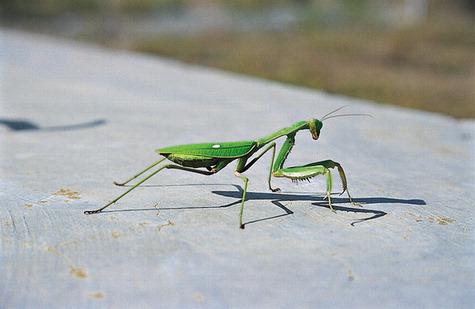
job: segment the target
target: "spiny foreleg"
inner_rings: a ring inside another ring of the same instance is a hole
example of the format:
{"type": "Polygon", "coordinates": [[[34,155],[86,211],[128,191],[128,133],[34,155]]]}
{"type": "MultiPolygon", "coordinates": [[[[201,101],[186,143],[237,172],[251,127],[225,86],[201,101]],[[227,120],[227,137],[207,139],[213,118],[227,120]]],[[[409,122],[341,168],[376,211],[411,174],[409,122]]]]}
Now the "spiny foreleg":
{"type": "Polygon", "coordinates": [[[348,190],[347,183],[347,179],[344,171],[340,164],[331,160],[322,161],[316,162],[301,166],[296,166],[284,168],[279,169],[273,172],[273,177],[283,177],[288,178],[294,181],[307,180],[316,176],[320,175],[324,175],[326,178],[326,199],[328,199],[328,204],[330,209],[334,211],[332,204],[331,198],[333,183],[332,175],[330,169],[337,168],[342,182],[343,189],[340,195],[346,192],[348,196],[351,203],[355,205],[359,204],[354,203],[352,198],[348,190]]]}
{"type": "Polygon", "coordinates": [[[349,191],[348,186],[347,178],[343,168],[340,163],[330,160],[324,160],[326,161],[321,161],[313,163],[306,165],[307,166],[318,165],[322,165],[329,169],[333,168],[337,168],[342,184],[342,192],[338,194],[341,195],[346,192],[349,199],[349,200],[353,205],[362,207],[362,205],[358,203],[354,202],[349,191]]]}

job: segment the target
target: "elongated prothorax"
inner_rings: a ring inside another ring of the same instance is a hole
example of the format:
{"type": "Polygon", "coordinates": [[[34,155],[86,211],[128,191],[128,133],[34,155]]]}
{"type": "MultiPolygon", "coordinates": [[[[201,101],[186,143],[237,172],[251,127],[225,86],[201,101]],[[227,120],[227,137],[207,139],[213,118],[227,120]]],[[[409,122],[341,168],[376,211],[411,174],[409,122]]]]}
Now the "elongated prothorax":
{"type": "Polygon", "coordinates": [[[269,135],[268,135],[256,140],[258,144],[258,148],[273,141],[274,140],[287,135],[298,132],[299,130],[308,129],[309,127],[308,122],[306,121],[298,121],[290,126],[279,130],[269,135]]]}

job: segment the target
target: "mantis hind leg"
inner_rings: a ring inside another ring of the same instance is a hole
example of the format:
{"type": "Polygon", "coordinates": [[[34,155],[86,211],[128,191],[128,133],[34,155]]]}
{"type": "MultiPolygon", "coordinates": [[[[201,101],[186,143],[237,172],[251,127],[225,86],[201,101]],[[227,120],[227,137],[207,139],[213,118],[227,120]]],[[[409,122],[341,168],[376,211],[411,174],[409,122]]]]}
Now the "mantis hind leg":
{"type": "Polygon", "coordinates": [[[167,158],[163,158],[159,160],[150,165],[143,170],[139,172],[135,175],[131,177],[125,181],[120,183],[115,181],[113,183],[118,186],[123,186],[140,176],[157,165],[165,160],[167,158]]]}
{"type": "MultiPolygon", "coordinates": [[[[129,189],[104,206],[100,208],[95,210],[85,211],[84,214],[93,214],[98,213],[115,203],[120,199],[136,188],[149,179],[161,171],[165,169],[177,169],[200,174],[207,175],[211,175],[216,173],[220,170],[208,171],[200,170],[192,168],[183,167],[179,165],[173,164],[168,164],[161,167],[140,181],[134,185],[129,189]]],[[[133,177],[129,180],[127,182],[137,177],[142,174],[146,171],[152,167],[150,167],[138,174],[138,176],[133,177]]]]}

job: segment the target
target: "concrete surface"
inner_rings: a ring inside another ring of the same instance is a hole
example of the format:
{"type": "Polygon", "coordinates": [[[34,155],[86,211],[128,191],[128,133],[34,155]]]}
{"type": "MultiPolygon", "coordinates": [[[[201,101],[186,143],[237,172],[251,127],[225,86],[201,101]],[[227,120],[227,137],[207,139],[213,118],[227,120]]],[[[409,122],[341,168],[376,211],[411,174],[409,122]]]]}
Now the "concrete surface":
{"type": "Polygon", "coordinates": [[[0,191],[0,308],[74,307],[249,308],[323,307],[388,308],[469,308],[475,305],[474,272],[474,122],[461,122],[444,116],[390,107],[192,66],[149,56],[110,50],[23,33],[3,30],[1,34],[0,191]],[[307,132],[299,134],[288,164],[302,164],[329,158],[341,162],[347,171],[351,191],[358,201],[366,203],[363,209],[353,207],[346,198],[335,198],[336,215],[323,203],[324,178],[297,185],[283,179],[274,181],[284,192],[268,193],[266,182],[270,154],[248,172],[250,183],[245,219],[246,230],[237,228],[241,181],[232,175],[234,165],[211,177],[167,170],[125,198],[106,213],[85,217],[82,211],[96,208],[125,190],[112,185],[112,180],[122,180],[157,159],[153,149],[174,144],[256,138],[300,120],[318,117],[345,104],[348,112],[371,113],[375,118],[342,118],[327,121],[316,143],[307,132]]]}

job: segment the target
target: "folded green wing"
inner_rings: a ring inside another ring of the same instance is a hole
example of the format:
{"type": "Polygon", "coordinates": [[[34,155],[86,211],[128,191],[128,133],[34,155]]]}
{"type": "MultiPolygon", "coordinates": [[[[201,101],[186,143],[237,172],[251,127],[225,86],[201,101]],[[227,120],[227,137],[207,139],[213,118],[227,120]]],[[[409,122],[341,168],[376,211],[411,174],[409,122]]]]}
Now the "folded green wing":
{"type": "Polygon", "coordinates": [[[256,146],[256,141],[241,141],[239,142],[232,142],[192,144],[174,146],[162,148],[157,149],[156,152],[162,155],[173,154],[183,154],[200,156],[218,158],[236,158],[241,157],[251,152],[256,146]]]}

